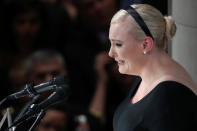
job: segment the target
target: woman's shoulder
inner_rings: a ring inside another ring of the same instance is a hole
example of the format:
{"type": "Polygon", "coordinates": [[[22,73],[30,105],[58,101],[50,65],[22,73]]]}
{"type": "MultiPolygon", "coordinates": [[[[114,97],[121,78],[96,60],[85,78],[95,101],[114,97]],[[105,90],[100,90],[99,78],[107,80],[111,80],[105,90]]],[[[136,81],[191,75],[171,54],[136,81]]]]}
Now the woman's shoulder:
{"type": "Polygon", "coordinates": [[[155,88],[154,90],[155,90],[152,96],[152,98],[151,102],[155,102],[153,103],[155,104],[162,107],[165,106],[175,106],[173,105],[180,106],[190,106],[194,104],[195,104],[197,108],[197,97],[193,91],[188,87],[182,83],[176,81],[170,80],[166,81],[163,81],[158,84],[155,88]]]}
{"type": "MultiPolygon", "coordinates": [[[[176,73],[172,73],[171,75],[166,75],[163,80],[160,81],[158,85],[161,86],[161,85],[169,87],[176,87],[172,89],[177,89],[177,87],[180,91],[180,89],[182,90],[184,89],[189,91],[189,90],[193,92],[193,93],[197,95],[197,88],[194,82],[188,73],[184,70],[176,73]]],[[[168,89],[167,87],[166,89],[168,89]]]]}
{"type": "Polygon", "coordinates": [[[188,115],[188,113],[195,114],[196,119],[197,118],[197,114],[195,113],[197,109],[197,96],[187,87],[183,84],[175,81],[164,81],[160,83],[154,88],[153,92],[149,98],[149,99],[146,104],[146,115],[154,113],[154,115],[159,117],[161,118],[165,118],[166,116],[170,116],[169,117],[175,114],[180,115],[184,115],[182,114],[188,115]]]}
{"type": "Polygon", "coordinates": [[[167,75],[165,75],[164,79],[167,80],[175,81],[178,83],[176,84],[181,84],[193,91],[197,96],[197,87],[195,83],[192,79],[192,78],[188,72],[187,72],[185,68],[175,61],[172,62],[174,63],[170,65],[170,68],[168,68],[167,75]]]}
{"type": "Polygon", "coordinates": [[[148,120],[145,122],[149,124],[146,125],[152,128],[164,129],[168,130],[172,128],[177,131],[177,129],[184,130],[190,130],[191,127],[195,125],[195,130],[197,125],[193,123],[197,121],[197,112],[196,114],[197,106],[197,98],[195,94],[188,87],[181,83],[174,81],[163,81],[157,85],[152,96],[147,104],[144,114],[144,117],[148,120]]]}
{"type": "Polygon", "coordinates": [[[195,94],[188,85],[185,85],[184,83],[173,80],[165,80],[167,81],[162,81],[154,88],[158,88],[158,91],[163,94],[164,93],[166,93],[170,95],[171,93],[171,95],[176,94],[183,94],[181,95],[185,94],[194,95],[195,97],[195,94]]]}

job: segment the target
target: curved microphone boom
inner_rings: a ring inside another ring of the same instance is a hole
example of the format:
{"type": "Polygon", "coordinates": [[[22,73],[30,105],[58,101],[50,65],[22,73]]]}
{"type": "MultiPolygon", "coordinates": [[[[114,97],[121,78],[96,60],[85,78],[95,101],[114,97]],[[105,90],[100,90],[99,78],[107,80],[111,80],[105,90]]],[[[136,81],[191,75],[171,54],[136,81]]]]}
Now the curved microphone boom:
{"type": "Polygon", "coordinates": [[[55,77],[51,80],[47,82],[31,87],[28,88],[27,85],[25,89],[24,87],[24,90],[17,92],[8,96],[7,99],[12,100],[17,99],[24,96],[28,95],[30,96],[42,93],[43,92],[50,90],[55,90],[58,86],[63,85],[64,85],[66,80],[64,76],[59,76],[55,77]]]}

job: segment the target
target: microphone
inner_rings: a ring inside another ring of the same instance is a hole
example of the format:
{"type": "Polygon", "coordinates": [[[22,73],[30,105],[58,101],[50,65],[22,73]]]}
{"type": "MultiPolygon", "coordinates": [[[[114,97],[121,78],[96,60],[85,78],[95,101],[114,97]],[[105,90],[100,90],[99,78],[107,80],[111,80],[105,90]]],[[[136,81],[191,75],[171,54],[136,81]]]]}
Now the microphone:
{"type": "Polygon", "coordinates": [[[29,85],[27,84],[24,89],[24,90],[17,92],[8,96],[7,99],[12,100],[17,99],[24,96],[28,95],[30,96],[34,96],[41,93],[46,91],[54,89],[52,90],[54,90],[59,86],[65,84],[66,80],[64,76],[58,76],[56,77],[55,77],[51,80],[47,82],[34,86],[31,86],[29,83],[29,85]]]}
{"type": "Polygon", "coordinates": [[[52,104],[57,103],[55,102],[61,101],[68,97],[70,94],[70,89],[67,87],[69,86],[63,85],[61,87],[57,87],[55,91],[56,92],[54,92],[46,99],[40,103],[38,104],[32,104],[29,110],[20,118],[17,121],[13,122],[13,124],[7,129],[9,129],[14,126],[17,125],[18,125],[24,121],[24,120],[28,120],[30,118],[34,115],[38,113],[43,109],[45,109],[52,104]]]}
{"type": "Polygon", "coordinates": [[[63,85],[61,86],[56,88],[55,92],[54,92],[46,99],[37,105],[37,109],[36,107],[35,111],[36,109],[40,111],[41,109],[45,109],[46,108],[50,105],[55,103],[59,101],[61,101],[65,99],[67,99],[70,94],[70,90],[68,86],[67,85],[63,85]]]}

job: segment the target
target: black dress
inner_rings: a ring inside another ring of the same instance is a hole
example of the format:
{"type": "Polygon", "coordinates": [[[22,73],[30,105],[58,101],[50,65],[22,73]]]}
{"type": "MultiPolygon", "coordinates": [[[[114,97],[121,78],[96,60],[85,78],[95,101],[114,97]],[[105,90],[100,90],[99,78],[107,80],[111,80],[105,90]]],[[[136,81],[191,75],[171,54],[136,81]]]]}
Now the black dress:
{"type": "Polygon", "coordinates": [[[121,103],[116,111],[114,116],[113,125],[114,131],[197,131],[197,98],[195,94],[188,88],[182,84],[174,81],[165,81],[158,84],[152,91],[139,101],[133,104],[130,104],[130,99],[132,98],[140,84],[141,80],[140,78],[137,78],[133,86],[130,91],[129,96],[121,103]]]}

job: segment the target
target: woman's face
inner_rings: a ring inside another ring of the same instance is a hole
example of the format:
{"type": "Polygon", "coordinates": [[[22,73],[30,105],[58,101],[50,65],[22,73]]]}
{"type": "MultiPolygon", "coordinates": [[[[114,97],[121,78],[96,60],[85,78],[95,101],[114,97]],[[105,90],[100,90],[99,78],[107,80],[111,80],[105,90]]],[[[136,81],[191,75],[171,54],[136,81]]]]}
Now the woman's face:
{"type": "Polygon", "coordinates": [[[140,56],[142,55],[140,46],[141,44],[132,37],[131,33],[129,33],[128,27],[129,23],[125,21],[126,22],[122,22],[112,23],[110,27],[109,34],[109,38],[111,42],[111,47],[109,53],[109,55],[115,59],[115,61],[117,61],[119,68],[119,72],[123,74],[126,74],[137,75],[137,72],[140,67],[140,56]]]}

